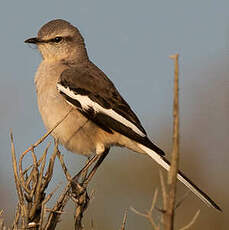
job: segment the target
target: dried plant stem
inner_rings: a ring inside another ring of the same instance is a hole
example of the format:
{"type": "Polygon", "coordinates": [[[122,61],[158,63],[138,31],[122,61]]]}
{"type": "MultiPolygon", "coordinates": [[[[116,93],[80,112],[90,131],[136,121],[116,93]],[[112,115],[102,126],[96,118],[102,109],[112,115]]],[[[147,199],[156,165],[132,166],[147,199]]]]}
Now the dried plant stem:
{"type": "Polygon", "coordinates": [[[127,219],[127,208],[124,213],[124,215],[122,225],[120,230],[125,230],[126,223],[127,219]]]}
{"type": "Polygon", "coordinates": [[[167,206],[164,221],[164,229],[167,230],[173,230],[174,226],[174,214],[176,198],[176,188],[177,176],[179,161],[179,81],[178,83],[179,77],[179,65],[178,60],[179,56],[180,55],[176,54],[170,57],[170,58],[174,59],[175,70],[174,71],[174,91],[173,112],[173,147],[171,163],[171,167],[169,171],[168,180],[168,187],[167,206]]]}
{"type": "Polygon", "coordinates": [[[192,219],[190,223],[180,229],[181,230],[186,230],[190,228],[196,221],[199,215],[200,211],[201,210],[198,210],[192,219]]]}
{"type": "Polygon", "coordinates": [[[155,209],[155,205],[157,200],[158,194],[158,189],[156,189],[153,196],[152,203],[150,209],[145,212],[140,212],[135,209],[136,208],[130,207],[130,209],[138,215],[145,217],[151,224],[154,230],[160,230],[160,224],[156,224],[156,222],[153,217],[152,214],[153,210],[155,209]]]}
{"type": "Polygon", "coordinates": [[[53,175],[54,164],[57,152],[57,146],[56,144],[52,154],[49,161],[46,171],[45,170],[47,153],[50,146],[50,142],[46,147],[39,161],[37,159],[36,155],[34,151],[34,146],[30,151],[26,151],[20,155],[18,165],[17,163],[14,144],[13,139],[13,135],[10,131],[12,161],[15,181],[17,191],[18,195],[18,203],[13,224],[12,229],[28,229],[26,228],[35,229],[44,229],[42,228],[45,206],[45,205],[52,196],[53,192],[47,195],[45,191],[53,175]],[[27,169],[23,169],[23,165],[24,157],[31,152],[33,162],[27,169]]]}
{"type": "Polygon", "coordinates": [[[20,180],[18,174],[18,170],[16,158],[15,148],[12,131],[11,129],[10,134],[11,148],[11,152],[13,168],[14,175],[16,187],[17,192],[19,201],[18,202],[18,207],[16,213],[15,220],[13,224],[12,229],[16,229],[17,228],[17,224],[19,220],[19,216],[21,216],[22,222],[22,228],[24,229],[27,224],[26,220],[27,214],[25,202],[24,198],[24,194],[23,194],[21,185],[20,180]]]}
{"type": "Polygon", "coordinates": [[[50,212],[47,222],[44,228],[44,230],[53,230],[55,229],[57,224],[59,220],[59,218],[61,214],[62,213],[65,206],[70,197],[68,195],[69,191],[71,187],[70,183],[68,183],[54,206],[50,212]]]}
{"type": "MultiPolygon", "coordinates": [[[[48,166],[46,168],[46,159],[50,143],[48,144],[39,160],[37,158],[35,152],[35,148],[43,142],[49,135],[69,114],[74,109],[70,109],[66,115],[50,130],[35,143],[30,146],[27,150],[20,154],[18,163],[16,157],[12,131],[10,134],[12,162],[15,181],[18,197],[18,203],[12,228],[12,230],[20,229],[43,230],[53,230],[55,229],[61,215],[66,204],[70,198],[75,202],[76,208],[74,215],[75,219],[75,229],[83,229],[82,220],[84,213],[87,208],[89,200],[89,197],[87,193],[87,185],[91,178],[98,163],[96,163],[91,172],[87,173],[87,170],[98,157],[97,155],[95,159],[84,168],[85,175],[82,175],[82,182],[78,183],[78,182],[73,183],[71,176],[67,169],[62,156],[58,149],[58,142],[55,141],[54,151],[49,160],[48,166]],[[52,209],[47,209],[46,208],[47,203],[51,198],[56,190],[48,194],[45,192],[53,175],[54,162],[57,155],[68,182],[64,190],[57,200],[52,209]],[[23,167],[27,154],[31,154],[32,160],[32,164],[26,168],[23,167]],[[45,213],[49,210],[49,214],[48,218],[45,218],[45,213]]],[[[99,157],[99,163],[102,161],[99,157]]]]}
{"type": "Polygon", "coordinates": [[[63,157],[59,151],[58,149],[57,154],[57,155],[59,159],[60,163],[66,177],[66,178],[70,183],[71,181],[71,176],[67,169],[67,168],[64,162],[63,157]]]}
{"type": "Polygon", "coordinates": [[[159,171],[160,179],[162,193],[163,207],[163,208],[164,213],[167,208],[167,192],[165,183],[163,175],[161,171],[161,170],[159,171]]]}
{"type": "Polygon", "coordinates": [[[73,108],[71,108],[62,119],[57,122],[55,126],[51,129],[43,136],[34,144],[30,146],[27,150],[26,150],[21,154],[23,155],[30,151],[36,147],[40,144],[50,135],[52,131],[60,125],[60,123],[62,123],[66,118],[73,110],[73,108]]]}

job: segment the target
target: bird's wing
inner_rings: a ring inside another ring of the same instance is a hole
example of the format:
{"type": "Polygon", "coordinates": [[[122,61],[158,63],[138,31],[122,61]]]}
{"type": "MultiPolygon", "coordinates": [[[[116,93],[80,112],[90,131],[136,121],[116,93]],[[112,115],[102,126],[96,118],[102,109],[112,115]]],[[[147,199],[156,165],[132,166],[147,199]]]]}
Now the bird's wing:
{"type": "MultiPolygon", "coordinates": [[[[146,133],[138,119],[130,107],[121,96],[111,81],[106,76],[104,73],[91,63],[90,64],[81,68],[73,67],[64,71],[61,75],[57,87],[59,91],[64,97],[66,101],[74,106],[86,117],[94,122],[100,127],[109,133],[113,133],[113,130],[122,134],[137,142],[140,148],[165,169],[169,170],[170,166],[170,162],[163,157],[164,152],[155,145],[147,138],[146,133]]],[[[177,178],[185,185],[204,202],[210,206],[215,208],[221,211],[220,207],[205,193],[201,190],[189,179],[180,171],[177,173],[177,178]]]]}
{"type": "Polygon", "coordinates": [[[107,78],[105,74],[91,63],[83,67],[72,67],[63,71],[57,84],[57,89],[64,97],[66,101],[74,106],[86,117],[94,122],[105,131],[112,133],[113,130],[129,138],[146,146],[162,156],[164,152],[151,142],[148,138],[145,131],[137,117],[125,100],[121,96],[111,81],[107,78]]]}

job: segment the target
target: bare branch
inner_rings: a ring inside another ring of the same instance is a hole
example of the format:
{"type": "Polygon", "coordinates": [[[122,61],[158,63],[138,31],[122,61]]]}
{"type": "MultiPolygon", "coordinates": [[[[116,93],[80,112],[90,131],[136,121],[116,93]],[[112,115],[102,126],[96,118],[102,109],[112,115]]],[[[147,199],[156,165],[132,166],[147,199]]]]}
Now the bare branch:
{"type": "Polygon", "coordinates": [[[30,146],[27,150],[26,150],[21,154],[23,155],[30,151],[34,148],[35,148],[40,144],[50,135],[52,131],[60,125],[60,123],[62,123],[66,118],[73,110],[73,108],[71,108],[62,119],[57,122],[55,126],[51,129],[43,136],[34,144],[30,146]]]}
{"type": "Polygon", "coordinates": [[[22,205],[24,203],[24,199],[22,191],[19,180],[17,169],[17,163],[16,159],[15,148],[13,139],[13,135],[12,131],[10,131],[11,145],[11,149],[12,159],[13,167],[15,182],[18,195],[19,201],[22,205]]]}
{"type": "Polygon", "coordinates": [[[66,178],[70,183],[71,181],[71,176],[67,169],[67,168],[64,162],[63,157],[59,151],[58,149],[57,154],[57,155],[59,159],[61,166],[65,174],[66,178]]]}
{"type": "Polygon", "coordinates": [[[54,164],[58,148],[55,146],[53,153],[50,158],[48,166],[46,172],[44,173],[45,169],[47,152],[50,146],[50,142],[46,147],[39,161],[37,161],[37,158],[33,148],[31,148],[31,154],[33,162],[25,171],[23,168],[23,164],[24,158],[30,151],[25,151],[20,155],[19,160],[18,167],[16,160],[15,151],[12,132],[11,133],[11,144],[12,160],[14,172],[16,186],[18,193],[18,198],[19,200],[17,209],[15,213],[15,217],[12,229],[24,229],[28,228],[33,229],[43,229],[42,225],[44,220],[45,206],[52,196],[55,191],[47,195],[46,195],[45,191],[53,175],[54,164]]]}
{"type": "Polygon", "coordinates": [[[179,200],[176,204],[175,206],[175,210],[176,209],[181,206],[181,205],[188,196],[190,193],[190,191],[187,191],[179,200]]]}
{"type": "Polygon", "coordinates": [[[69,191],[71,187],[70,181],[66,186],[64,190],[60,196],[59,197],[56,203],[50,212],[47,222],[44,228],[44,230],[53,230],[55,229],[59,219],[60,215],[63,211],[63,209],[65,206],[70,197],[68,195],[69,191]]]}
{"type": "Polygon", "coordinates": [[[165,183],[163,175],[161,171],[161,170],[159,171],[160,179],[161,186],[162,192],[163,206],[163,207],[164,212],[167,208],[167,192],[165,183]]]}
{"type": "Polygon", "coordinates": [[[174,91],[173,112],[173,147],[171,165],[168,176],[168,181],[169,189],[167,199],[167,207],[164,220],[164,226],[165,230],[173,230],[174,226],[174,213],[175,207],[176,189],[177,175],[178,171],[179,159],[179,104],[178,87],[179,83],[178,83],[179,66],[178,61],[179,55],[177,54],[170,57],[170,58],[174,59],[175,70],[174,71],[174,91]]]}
{"type": "Polygon", "coordinates": [[[126,223],[127,219],[127,208],[124,213],[124,215],[122,225],[120,230],[125,230],[126,223]]]}
{"type": "MultiPolygon", "coordinates": [[[[19,215],[19,212],[22,217],[22,227],[23,229],[26,225],[26,218],[27,214],[25,204],[24,196],[23,194],[21,185],[20,180],[18,175],[17,166],[16,156],[15,152],[15,148],[13,139],[13,135],[12,130],[10,131],[11,149],[12,160],[14,175],[15,181],[18,197],[19,201],[18,206],[19,206],[17,210],[19,215]]],[[[15,229],[18,227],[15,225],[18,221],[15,220],[13,225],[12,228],[15,229]]]]}
{"type": "Polygon", "coordinates": [[[151,224],[154,230],[160,230],[160,223],[158,226],[156,223],[154,219],[153,220],[152,212],[155,208],[155,206],[157,199],[158,193],[158,189],[156,189],[154,193],[153,200],[152,198],[152,203],[150,209],[145,212],[140,212],[134,208],[132,207],[130,207],[130,210],[136,213],[136,214],[141,216],[147,219],[148,219],[148,220],[151,224]]]}
{"type": "Polygon", "coordinates": [[[51,198],[56,191],[58,190],[59,186],[57,186],[47,197],[43,200],[41,210],[41,215],[39,225],[39,230],[43,230],[43,224],[44,218],[46,211],[47,211],[45,207],[47,203],[51,198]]]}
{"type": "Polygon", "coordinates": [[[190,223],[180,229],[181,230],[186,230],[190,228],[196,221],[199,215],[200,211],[199,209],[194,216],[190,223]]]}

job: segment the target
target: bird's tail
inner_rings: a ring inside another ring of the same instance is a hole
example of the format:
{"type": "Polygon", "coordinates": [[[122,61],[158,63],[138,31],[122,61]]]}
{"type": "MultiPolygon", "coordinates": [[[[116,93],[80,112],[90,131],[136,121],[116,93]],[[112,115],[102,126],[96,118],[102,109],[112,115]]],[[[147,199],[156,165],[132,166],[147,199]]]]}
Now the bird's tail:
{"type": "MultiPolygon", "coordinates": [[[[177,178],[196,195],[205,203],[209,206],[210,206],[220,211],[222,211],[220,207],[205,193],[200,189],[189,179],[180,171],[178,171],[177,178]]],[[[138,146],[161,166],[168,171],[170,168],[170,162],[166,159],[155,152],[149,148],[141,144],[138,144],[138,146]]]]}

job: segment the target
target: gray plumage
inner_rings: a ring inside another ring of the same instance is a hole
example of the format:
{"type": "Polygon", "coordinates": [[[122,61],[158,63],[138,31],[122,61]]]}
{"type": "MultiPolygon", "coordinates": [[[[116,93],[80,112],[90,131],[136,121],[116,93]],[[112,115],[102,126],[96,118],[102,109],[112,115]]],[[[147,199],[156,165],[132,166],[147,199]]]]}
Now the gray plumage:
{"type": "MultiPolygon", "coordinates": [[[[101,70],[98,69],[88,58],[87,52],[84,44],[83,39],[78,30],[69,23],[63,20],[58,19],[50,22],[43,26],[38,33],[39,42],[37,44],[43,58],[35,77],[35,83],[37,92],[38,106],[44,123],[47,129],[51,129],[57,122],[63,118],[72,107],[57,90],[57,82],[65,78],[70,79],[68,73],[74,70],[74,74],[71,79],[72,84],[79,84],[80,87],[87,87],[92,93],[96,91],[107,96],[113,91],[115,97],[108,101],[111,105],[113,100],[120,100],[115,106],[125,104],[132,116],[129,115],[129,119],[135,121],[138,125],[143,130],[139,121],[125,101],[122,98],[114,86],[101,70]],[[55,43],[52,39],[60,36],[64,39],[59,43],[55,43]],[[74,77],[76,80],[74,83],[74,77]]],[[[76,109],[53,131],[52,135],[69,150],[76,153],[87,155],[95,153],[99,154],[103,152],[105,148],[112,145],[125,146],[137,152],[143,152],[135,142],[117,132],[109,133],[84,116],[76,109]]]]}
{"type": "MultiPolygon", "coordinates": [[[[47,130],[52,129],[71,109],[72,111],[67,117],[52,133],[54,138],[72,152],[86,155],[95,154],[101,154],[112,145],[127,147],[135,152],[147,154],[166,170],[170,169],[170,163],[163,157],[164,152],[150,141],[147,136],[145,131],[137,117],[126,102],[121,96],[113,84],[102,71],[89,60],[85,46],[84,40],[78,29],[69,23],[61,19],[57,19],[49,22],[40,28],[37,37],[26,40],[25,43],[33,43],[37,44],[43,59],[37,71],[35,78],[38,106],[44,123],[47,130]]],[[[216,203],[181,172],[179,172],[178,179],[183,183],[205,203],[219,210],[220,210],[216,203]]]]}

